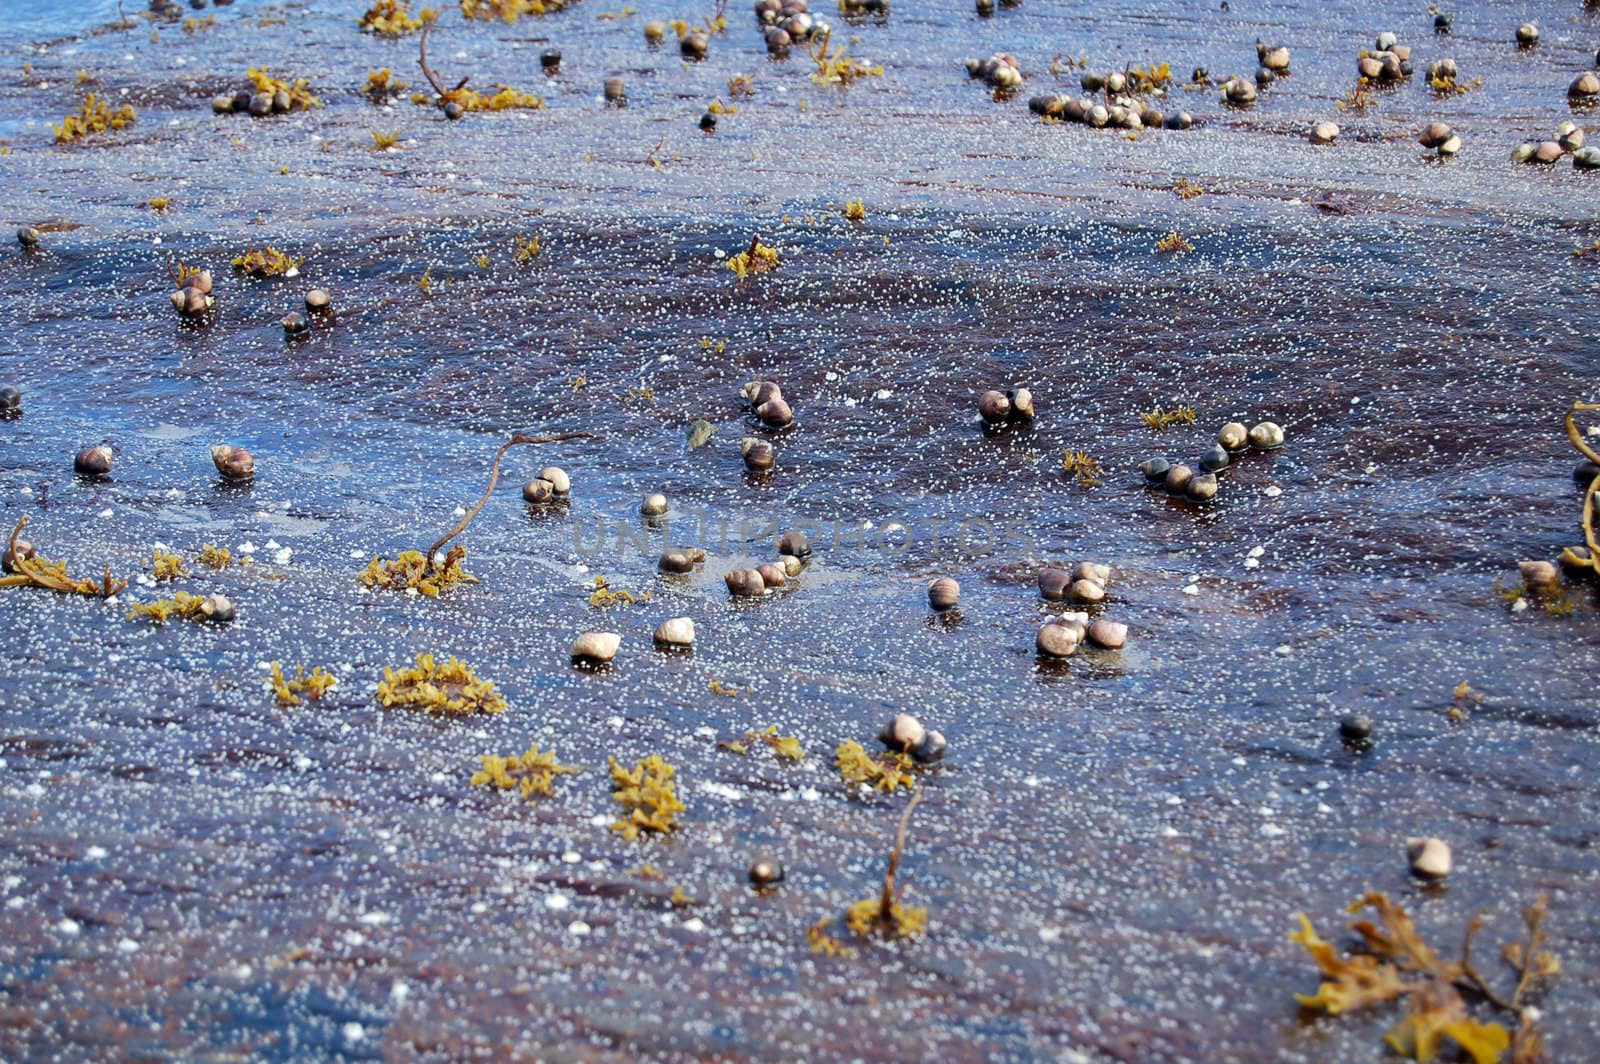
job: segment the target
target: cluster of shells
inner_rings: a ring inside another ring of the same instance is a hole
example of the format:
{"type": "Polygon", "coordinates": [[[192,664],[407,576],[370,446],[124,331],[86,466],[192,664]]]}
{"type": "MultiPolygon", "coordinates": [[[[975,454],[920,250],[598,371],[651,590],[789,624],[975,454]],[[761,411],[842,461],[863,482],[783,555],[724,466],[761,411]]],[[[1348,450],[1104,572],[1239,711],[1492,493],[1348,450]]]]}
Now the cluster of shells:
{"type": "MultiPolygon", "coordinates": [[[[1120,650],[1126,643],[1128,631],[1127,625],[1105,618],[1092,619],[1085,609],[1054,616],[1045,622],[1036,636],[1036,650],[1041,657],[1062,658],[1073,656],[1081,645],[1087,644],[1110,650],[1120,650]]],[[[1040,596],[1047,602],[1069,601],[1083,607],[1097,607],[1106,601],[1111,575],[1110,566],[1094,562],[1081,562],[1070,568],[1051,566],[1041,571],[1038,580],[1040,596]]],[[[927,593],[930,608],[939,613],[955,610],[959,606],[960,586],[956,579],[945,576],[930,582],[927,593]]]]}
{"type": "Polygon", "coordinates": [[[768,592],[785,588],[791,580],[799,576],[809,562],[812,552],[807,535],[797,530],[789,530],[781,536],[778,543],[778,560],[756,566],[732,570],[725,575],[724,580],[730,595],[736,598],[760,598],[768,592]]]}
{"type": "Polygon", "coordinates": [[[280,322],[287,336],[292,337],[305,335],[310,331],[312,319],[327,314],[331,308],[331,294],[323,289],[315,288],[308,291],[304,297],[305,313],[294,311],[286,315],[280,322]]]}
{"type": "Polygon", "coordinates": [[[1284,45],[1269,45],[1258,41],[1256,46],[1258,65],[1254,78],[1249,79],[1239,75],[1232,75],[1222,80],[1218,86],[1220,103],[1228,106],[1247,107],[1257,99],[1259,89],[1269,86],[1279,78],[1289,74],[1291,51],[1284,45]]]}
{"type": "Polygon", "coordinates": [[[879,733],[878,739],[888,750],[907,754],[919,763],[927,764],[937,762],[943,758],[947,743],[941,732],[926,728],[916,717],[909,714],[897,714],[879,733]]]}
{"type": "MultiPolygon", "coordinates": [[[[829,31],[828,24],[809,13],[807,0],[756,0],[754,11],[758,23],[762,29],[768,52],[783,55],[793,44],[804,44],[814,37],[820,38],[829,31]]],[[[886,0],[876,6],[886,15],[888,7],[886,0]]],[[[860,13],[868,13],[866,4],[856,4],[862,9],[860,13]]],[[[856,13],[846,9],[845,14],[856,13]]]]}
{"type": "MultiPolygon", "coordinates": [[[[1036,634],[1036,649],[1039,656],[1047,658],[1064,658],[1074,656],[1080,647],[1087,644],[1110,650],[1119,650],[1125,645],[1128,633],[1127,625],[1102,617],[1092,619],[1086,610],[1078,610],[1055,615],[1044,622],[1036,634]]],[[[1071,568],[1049,567],[1040,572],[1038,582],[1041,597],[1048,602],[1068,601],[1085,607],[1097,607],[1105,602],[1111,575],[1110,566],[1093,562],[1081,562],[1071,568]]]]}
{"type": "Polygon", "coordinates": [[[1219,474],[1228,468],[1235,455],[1249,446],[1262,451],[1281,449],[1285,439],[1282,427],[1271,421],[1262,421],[1247,430],[1241,422],[1230,422],[1222,426],[1217,435],[1217,443],[1207,449],[1197,461],[1199,471],[1184,462],[1174,463],[1162,457],[1150,458],[1138,466],[1150,486],[1163,488],[1170,494],[1183,496],[1194,502],[1205,503],[1215,498],[1220,488],[1219,474]]]}
{"type": "Polygon", "coordinates": [[[522,496],[527,503],[534,506],[566,502],[570,496],[571,488],[570,476],[560,467],[548,466],[540,470],[537,476],[527,481],[522,487],[522,496]]]}
{"type": "MultiPolygon", "coordinates": [[[[769,380],[753,380],[742,386],[741,395],[750,405],[755,416],[764,427],[771,429],[783,429],[793,422],[793,411],[776,382],[769,380]]],[[[773,444],[768,440],[754,436],[747,436],[740,440],[741,455],[747,468],[753,473],[766,473],[774,467],[776,454],[773,444]]]]}
{"type": "Polygon", "coordinates": [[[889,0],[839,0],[840,11],[845,17],[852,18],[871,16],[882,18],[888,16],[890,9],[889,0]]]}
{"type": "Polygon", "coordinates": [[[979,395],[978,410],[985,429],[996,430],[1012,425],[1030,423],[1036,414],[1031,390],[1025,388],[1003,390],[991,389],[979,395]]]}
{"type": "Polygon", "coordinates": [[[1436,151],[1440,157],[1454,156],[1461,148],[1461,138],[1448,124],[1441,121],[1431,121],[1419,132],[1418,141],[1423,147],[1436,151]]]}
{"type": "Polygon", "coordinates": [[[215,303],[212,295],[213,279],[209,270],[202,269],[190,273],[183,278],[180,288],[172,293],[170,297],[173,306],[178,313],[187,318],[199,318],[208,313],[215,303]]]}
{"type": "Polygon", "coordinates": [[[1035,96],[1029,100],[1030,111],[1048,119],[1084,124],[1096,128],[1108,128],[1134,130],[1165,127],[1174,131],[1192,128],[1193,117],[1183,110],[1166,113],[1149,103],[1139,101],[1125,95],[1127,76],[1119,71],[1107,75],[1085,75],[1083,83],[1105,93],[1104,100],[1060,94],[1035,96]]]}
{"type": "Polygon", "coordinates": [[[1412,50],[1410,46],[1399,44],[1396,34],[1386,31],[1379,34],[1375,43],[1375,50],[1370,51],[1362,50],[1357,59],[1356,68],[1359,76],[1369,82],[1378,83],[1396,83],[1412,77],[1414,67],[1411,60],[1412,50]]]}
{"type": "Polygon", "coordinates": [[[1006,53],[996,52],[986,59],[968,58],[963,61],[969,78],[985,82],[998,94],[1011,94],[1020,89],[1023,79],[1016,56],[1006,53]]]}
{"type": "Polygon", "coordinates": [[[1521,163],[1551,165],[1570,154],[1575,169],[1600,169],[1600,148],[1585,145],[1585,131],[1574,122],[1569,120],[1559,123],[1554,139],[1537,142],[1530,141],[1520,144],[1513,152],[1511,157],[1514,162],[1521,163]]]}
{"type": "Polygon", "coordinates": [[[288,91],[279,90],[272,93],[240,90],[231,94],[220,94],[211,100],[212,111],[217,114],[246,113],[254,117],[262,117],[290,112],[293,105],[288,91]]]}

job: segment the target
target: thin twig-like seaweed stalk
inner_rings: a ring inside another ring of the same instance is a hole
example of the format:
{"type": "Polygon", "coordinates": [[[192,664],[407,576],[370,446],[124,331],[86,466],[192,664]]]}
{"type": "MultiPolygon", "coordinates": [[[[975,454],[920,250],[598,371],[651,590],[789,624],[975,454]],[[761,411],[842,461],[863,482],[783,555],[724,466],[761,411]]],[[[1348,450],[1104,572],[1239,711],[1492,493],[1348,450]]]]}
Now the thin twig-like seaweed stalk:
{"type": "MultiPolygon", "coordinates": [[[[421,32],[419,43],[419,64],[426,79],[442,100],[447,91],[429,65],[427,57],[427,45],[428,37],[434,25],[430,22],[421,32]]],[[[465,85],[464,79],[461,85],[465,85]]]]}
{"type": "MultiPolygon", "coordinates": [[[[1595,475],[1585,493],[1582,515],[1582,527],[1589,554],[1589,565],[1600,573],[1600,540],[1595,529],[1596,500],[1600,493],[1600,475],[1595,475]]],[[[1600,465],[1600,453],[1587,444],[1578,428],[1575,415],[1581,412],[1600,411],[1600,403],[1589,403],[1575,401],[1565,416],[1564,423],[1569,438],[1576,448],[1591,462],[1600,465]]]]}
{"type": "Polygon", "coordinates": [[[893,907],[898,899],[900,892],[895,885],[896,876],[907,838],[910,818],[926,792],[918,790],[908,802],[899,822],[894,846],[890,854],[880,898],[879,920],[890,927],[894,925],[893,907]]]}
{"type": "Polygon", "coordinates": [[[500,464],[504,455],[511,447],[522,444],[543,444],[583,438],[590,439],[597,438],[590,432],[576,432],[544,436],[515,435],[498,449],[493,460],[488,484],[483,494],[474,506],[470,508],[457,524],[431,545],[425,553],[426,563],[425,573],[431,574],[435,568],[435,553],[452,539],[461,534],[486,504],[498,482],[500,464]]]}

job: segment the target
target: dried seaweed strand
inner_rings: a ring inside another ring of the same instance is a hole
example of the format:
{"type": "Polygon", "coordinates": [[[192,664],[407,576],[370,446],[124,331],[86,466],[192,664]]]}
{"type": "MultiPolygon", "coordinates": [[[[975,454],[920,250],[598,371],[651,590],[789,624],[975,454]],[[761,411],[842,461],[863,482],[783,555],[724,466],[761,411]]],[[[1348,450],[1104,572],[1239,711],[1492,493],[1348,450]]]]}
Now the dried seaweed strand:
{"type": "Polygon", "coordinates": [[[1496,992],[1472,964],[1471,955],[1471,940],[1482,925],[1482,913],[1472,916],[1466,926],[1463,937],[1460,967],[1465,982],[1494,1006],[1507,1011],[1515,1011],[1514,1006],[1496,992]]]}
{"type": "Polygon", "coordinates": [[[504,455],[511,447],[521,444],[542,444],[582,438],[597,438],[590,432],[576,432],[545,436],[515,435],[498,449],[492,462],[489,482],[483,494],[474,506],[470,508],[457,524],[431,545],[425,553],[426,563],[425,573],[431,574],[435,568],[435,553],[452,539],[461,534],[486,504],[498,482],[500,463],[504,455]]]}
{"type": "MultiPolygon", "coordinates": [[[[430,22],[421,32],[419,43],[419,63],[426,79],[442,100],[447,91],[443,86],[438,77],[428,64],[427,57],[427,41],[434,24],[430,22]]],[[[457,87],[458,89],[465,86],[468,79],[464,77],[457,87]]]]}
{"type": "Polygon", "coordinates": [[[24,514],[15,526],[8,542],[8,549],[12,559],[12,573],[0,576],[0,587],[36,586],[59,592],[80,594],[108,599],[128,586],[126,580],[112,580],[108,565],[104,571],[103,581],[98,584],[91,578],[74,579],[67,575],[65,563],[47,561],[37,556],[23,557],[18,553],[17,546],[20,534],[29,521],[24,514]]]}
{"type": "MultiPolygon", "coordinates": [[[[1592,479],[1585,493],[1581,521],[1586,545],[1589,551],[1588,566],[1600,573],[1600,539],[1595,530],[1596,499],[1600,494],[1600,474],[1592,479]]],[[[1586,443],[1578,427],[1575,415],[1581,412],[1600,411],[1600,403],[1589,403],[1575,401],[1564,417],[1564,423],[1569,438],[1576,448],[1591,462],[1600,465],[1600,453],[1586,443]]]]}
{"type": "Polygon", "coordinates": [[[892,926],[895,922],[893,910],[904,887],[896,890],[895,879],[907,839],[910,819],[915,809],[925,795],[926,791],[917,791],[908,802],[899,821],[894,845],[889,857],[880,898],[879,920],[886,925],[892,926]]]}

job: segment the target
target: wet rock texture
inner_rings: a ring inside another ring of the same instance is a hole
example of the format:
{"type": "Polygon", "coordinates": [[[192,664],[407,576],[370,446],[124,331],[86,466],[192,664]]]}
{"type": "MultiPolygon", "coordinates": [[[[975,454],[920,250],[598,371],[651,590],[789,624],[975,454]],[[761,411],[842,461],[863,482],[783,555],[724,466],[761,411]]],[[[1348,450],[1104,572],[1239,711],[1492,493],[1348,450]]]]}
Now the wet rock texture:
{"type": "Polygon", "coordinates": [[[145,573],[154,543],[189,557],[209,541],[255,561],[182,583],[238,607],[233,625],[129,626],[122,615],[159,592],[136,583],[117,604],[0,588],[0,1057],[829,1058],[867,1051],[892,1059],[1370,1060],[1392,1016],[1302,1023],[1289,991],[1314,989],[1316,972],[1286,936],[1299,909],[1324,921],[1370,887],[1399,897],[1435,941],[1489,909],[1481,964],[1540,890],[1563,973],[1541,1005],[1552,1059],[1582,1060],[1596,1040],[1600,613],[1592,587],[1574,584],[1571,614],[1507,613],[1494,576],[1575,541],[1571,456],[1558,413],[1594,390],[1595,282],[1594,176],[1571,165],[1514,166],[1509,152],[1573,119],[1566,90],[1591,62],[1570,8],[1495,6],[1437,38],[1422,7],[1398,19],[1418,70],[1448,54],[1483,85],[1442,99],[1413,76],[1313,146],[1373,36],[1369,7],[1339,2],[1260,15],[1167,3],[1134,20],[1093,6],[936,4],[835,26],[832,42],[887,69],[843,88],[815,84],[801,44],[775,62],[745,4],[696,64],[585,5],[516,26],[443,15],[429,54],[451,77],[541,92],[543,111],[466,115],[359,94],[370,69],[422,85],[412,44],[359,35],[346,5],[232,4],[195,35],[171,23],[61,28],[56,6],[21,0],[0,95],[9,222],[39,236],[0,251],[0,382],[27,398],[0,426],[0,518],[75,572],[145,573]],[[944,760],[924,766],[901,877],[931,920],[926,936],[833,959],[809,951],[805,929],[877,889],[903,798],[847,794],[831,753],[904,711],[949,737],[944,760]],[[1055,54],[1213,70],[1213,88],[1161,101],[1194,113],[1194,129],[1095,130],[1030,114],[1026,94],[1074,89],[1078,72],[1048,73],[1055,54]],[[436,599],[362,589],[354,575],[374,556],[427,547],[482,490],[491,453],[513,432],[581,431],[600,438],[508,452],[499,489],[460,541],[478,578],[436,599]],[[382,667],[459,654],[508,698],[503,714],[448,722],[379,709],[371,694],[382,667]],[[670,840],[622,842],[605,768],[656,753],[675,765],[686,810],[670,840]],[[1154,453],[1195,461],[1225,421],[1271,416],[1285,446],[1235,449],[1207,505],[1145,486],[1134,465],[1154,453]],[[536,741],[586,769],[537,803],[467,785],[480,754],[520,752],[536,741]],[[326,106],[248,123],[210,111],[252,65],[308,79],[326,106]],[[78,108],[80,68],[139,110],[136,125],[57,149],[46,123],[78,108]],[[730,595],[723,574],[775,562],[777,531],[812,521],[809,565],[770,595],[730,595]],[[1251,70],[1254,39],[1291,44],[1294,65],[1245,108],[1223,107],[1214,84],[1251,70]],[[265,683],[271,661],[328,667],[340,681],[321,703],[279,709],[265,683]],[[1013,98],[975,89],[951,56],[1014,53],[1029,88],[1013,98]],[[975,396],[1023,381],[1038,419],[985,434],[975,396]],[[174,314],[166,265],[174,258],[213,271],[215,306],[174,314]],[[226,262],[266,242],[304,259],[300,279],[241,279],[226,262]],[[770,725],[802,741],[804,762],[726,752],[716,741],[770,725]],[[1038,578],[1086,557],[1115,567],[1103,602],[1038,578]],[[1429,886],[1410,875],[1408,838],[1449,840],[1449,879],[1429,886]],[[1090,614],[1071,657],[1037,654],[1040,626],[1067,610],[1090,614]],[[762,422],[738,396],[751,378],[782,380],[794,417],[762,422]],[[586,631],[621,635],[609,668],[571,668],[572,641],[586,631]],[[279,324],[313,286],[337,297],[291,345],[279,324]],[[752,72],[754,91],[705,138],[692,118],[752,72]],[[1414,134],[1435,121],[1470,134],[1454,158],[1424,157],[1414,134]],[[756,232],[781,262],[741,281],[725,264],[756,232]],[[1061,452],[1087,447],[1107,470],[1100,488],[1062,480],[1061,452]],[[220,440],[249,449],[253,477],[221,478],[205,449],[220,440]],[[70,457],[100,439],[115,445],[110,475],[75,477],[70,457]],[[653,633],[668,618],[692,621],[693,653],[656,653],[653,633]],[[1201,417],[1153,435],[1137,414],[1181,400],[1201,417]],[[772,472],[750,473],[738,447],[750,435],[779,449],[772,472]],[[652,600],[597,610],[595,574],[652,600]],[[689,543],[709,558],[658,576],[662,553],[689,543]],[[959,580],[959,608],[930,610],[929,583],[959,580]],[[781,888],[750,889],[757,858],[784,869],[781,888]],[[1484,697],[1452,720],[1452,690],[1465,679],[1484,697]],[[621,72],[629,106],[605,108],[602,81],[621,72]],[[1151,248],[1176,228],[1195,250],[1158,258],[1151,248]],[[1542,42],[1517,51],[1515,25],[1538,17],[1542,42]],[[691,452],[683,429],[699,417],[717,431],[691,452]],[[371,152],[373,128],[401,134],[399,151],[371,152]],[[1352,714],[1374,723],[1360,743],[1340,737],[1352,714]],[[646,521],[639,501],[659,491],[672,509],[646,521]],[[543,251],[516,263],[516,237],[538,235],[543,251]]]}

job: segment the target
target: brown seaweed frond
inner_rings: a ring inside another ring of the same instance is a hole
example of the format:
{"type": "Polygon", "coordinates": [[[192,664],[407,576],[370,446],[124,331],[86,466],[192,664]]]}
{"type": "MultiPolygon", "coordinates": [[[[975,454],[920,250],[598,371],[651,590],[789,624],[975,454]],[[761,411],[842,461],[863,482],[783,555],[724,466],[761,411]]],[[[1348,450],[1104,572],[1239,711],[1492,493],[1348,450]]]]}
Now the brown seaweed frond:
{"type": "Polygon", "coordinates": [[[420,709],[432,715],[464,716],[480,713],[500,713],[508,703],[491,682],[479,679],[466,663],[452,656],[440,665],[430,654],[418,655],[416,666],[399,670],[384,668],[385,679],[378,685],[377,698],[383,706],[420,709]]]}
{"type": "Polygon", "coordinates": [[[489,482],[482,496],[452,528],[430,546],[425,554],[426,572],[431,573],[435,567],[433,558],[444,545],[464,531],[485,505],[499,480],[500,464],[506,452],[514,446],[530,444],[546,444],[575,439],[594,439],[596,435],[586,432],[573,432],[544,436],[515,435],[497,450],[491,465],[489,482]]]}
{"type": "Polygon", "coordinates": [[[100,582],[90,578],[73,578],[67,572],[65,563],[53,562],[19,549],[19,536],[28,523],[28,517],[24,514],[13,529],[8,544],[11,571],[0,575],[0,588],[30,586],[39,587],[63,593],[70,593],[110,599],[128,586],[127,580],[112,580],[108,565],[100,582]]]}
{"type": "Polygon", "coordinates": [[[252,67],[247,69],[246,74],[258,93],[273,95],[279,92],[287,93],[290,103],[290,110],[307,110],[319,106],[321,101],[310,92],[308,79],[298,78],[288,81],[272,77],[265,67],[252,67]]]}
{"type": "Polygon", "coordinates": [[[398,94],[407,87],[407,83],[394,78],[389,67],[370,71],[363,92],[376,102],[383,102],[391,96],[398,94]]]}
{"type": "Polygon", "coordinates": [[[305,699],[320,701],[327,691],[337,684],[337,678],[319,666],[314,666],[309,674],[305,673],[303,666],[297,665],[295,678],[287,679],[280,663],[274,661],[271,666],[271,683],[278,703],[285,707],[301,705],[305,699]]]}
{"type": "Polygon", "coordinates": [[[250,248],[244,253],[230,260],[230,264],[237,270],[258,277],[265,277],[289,275],[297,271],[304,258],[295,258],[269,245],[261,249],[250,248]]]}
{"type": "Polygon", "coordinates": [[[856,740],[844,740],[836,749],[835,764],[844,782],[852,786],[867,785],[888,794],[902,788],[909,791],[915,789],[916,779],[913,770],[913,760],[909,755],[901,752],[887,751],[877,757],[870,755],[856,740]]]}
{"type": "MultiPolygon", "coordinates": [[[[447,88],[428,62],[427,45],[434,23],[430,22],[422,30],[419,40],[419,64],[426,79],[435,92],[436,98],[432,102],[441,108],[454,102],[467,111],[498,111],[514,109],[539,109],[543,107],[543,99],[535,94],[521,92],[509,86],[497,86],[495,92],[486,94],[467,87],[471,76],[464,77],[452,88],[447,88]]],[[[412,98],[417,103],[429,103],[425,96],[418,94],[412,98]]],[[[462,8],[466,14],[465,0],[462,8]]]]}
{"type": "Polygon", "coordinates": [[[1301,928],[1288,937],[1307,950],[1324,978],[1314,995],[1296,994],[1301,1006],[1334,1015],[1402,1000],[1405,1012],[1384,1036],[1389,1046],[1403,1057],[1430,1062],[1451,1043],[1478,1064],[1495,1064],[1510,1047],[1513,1061],[1536,1061],[1542,1039],[1526,1006],[1536,985],[1560,972],[1560,963],[1548,950],[1543,924],[1549,909],[1543,895],[1523,911],[1528,937],[1502,947],[1502,957],[1518,978],[1510,996],[1498,992],[1472,962],[1471,942],[1482,922],[1475,916],[1464,930],[1460,960],[1447,962],[1425,941],[1407,913],[1381,892],[1369,892],[1349,908],[1352,913],[1371,908],[1377,921],[1362,919],[1349,925],[1361,938],[1361,949],[1342,957],[1332,944],[1320,938],[1304,913],[1296,914],[1301,928]],[[1499,1022],[1485,1022],[1471,1016],[1465,994],[1517,1018],[1515,1035],[1499,1022]]]}
{"type": "Polygon", "coordinates": [[[1148,427],[1157,431],[1179,424],[1194,424],[1197,416],[1192,406],[1182,405],[1168,410],[1158,407],[1151,411],[1139,413],[1140,420],[1148,427]]]}
{"type": "Polygon", "coordinates": [[[675,830],[677,815],[686,809],[677,796],[673,783],[676,769],[657,754],[639,760],[631,770],[618,763],[615,758],[608,758],[615,800],[622,806],[626,814],[611,825],[611,829],[620,833],[629,841],[634,841],[644,832],[665,834],[675,830]]]}
{"type": "Polygon", "coordinates": [[[751,730],[736,739],[719,741],[717,747],[742,755],[746,754],[752,744],[759,742],[770,747],[778,759],[796,762],[803,760],[806,754],[797,737],[779,735],[777,725],[772,725],[764,730],[751,730]]]}
{"type": "Polygon", "coordinates": [[[155,600],[149,603],[134,603],[125,618],[129,621],[144,617],[159,626],[174,618],[197,622],[211,620],[211,611],[207,609],[205,597],[179,590],[170,598],[155,600]]]}
{"type": "Polygon", "coordinates": [[[439,12],[434,8],[422,8],[415,17],[410,14],[406,0],[374,0],[372,5],[359,21],[361,30],[384,36],[396,37],[422,29],[436,19],[439,12]]]}
{"type": "Polygon", "coordinates": [[[1158,254],[1170,254],[1179,255],[1192,251],[1193,244],[1176,230],[1172,230],[1158,240],[1155,249],[1158,254]]]}
{"type": "Polygon", "coordinates": [[[183,557],[155,548],[153,552],[152,563],[152,579],[158,582],[175,580],[188,575],[183,557]]]}
{"type": "Polygon", "coordinates": [[[66,115],[60,125],[52,123],[56,143],[67,143],[84,136],[114,130],[119,130],[135,122],[136,114],[133,106],[125,104],[113,109],[104,100],[89,92],[82,103],[80,113],[66,115]]]}
{"type": "Polygon", "coordinates": [[[471,786],[488,786],[504,790],[517,789],[526,800],[533,802],[540,796],[553,796],[556,776],[576,774],[583,770],[578,766],[559,763],[553,749],[541,752],[537,743],[533,743],[525,753],[508,757],[492,755],[480,755],[481,769],[470,778],[471,786]]]}
{"type": "Polygon", "coordinates": [[[652,597],[652,589],[646,589],[637,595],[629,590],[612,588],[605,576],[596,574],[594,578],[593,591],[588,600],[589,606],[602,609],[613,606],[626,605],[650,601],[652,597]]]}
{"type": "Polygon", "coordinates": [[[224,547],[220,548],[210,543],[204,543],[196,556],[196,562],[212,569],[219,570],[228,568],[233,562],[231,550],[224,547]]]}
{"type": "Polygon", "coordinates": [[[470,19],[489,20],[498,19],[512,24],[521,16],[539,16],[558,13],[568,8],[574,0],[460,0],[459,6],[464,17],[470,19]]]}
{"type": "Polygon", "coordinates": [[[881,77],[885,69],[880,65],[867,64],[846,54],[845,46],[841,45],[830,53],[831,28],[818,35],[813,35],[807,42],[808,53],[817,67],[811,78],[818,85],[846,85],[862,77],[881,77]]]}
{"type": "Polygon", "coordinates": [[[419,551],[403,551],[393,559],[375,557],[357,577],[363,585],[372,588],[403,591],[412,590],[435,599],[444,591],[457,583],[478,583],[477,578],[464,569],[465,548],[458,546],[448,552],[442,564],[432,567],[419,551]]]}
{"type": "Polygon", "coordinates": [[[1067,475],[1075,476],[1079,486],[1086,488],[1098,487],[1102,485],[1104,472],[1100,462],[1087,452],[1079,450],[1063,452],[1063,470],[1067,475]]]}
{"type": "Polygon", "coordinates": [[[749,248],[729,257],[727,264],[741,280],[754,273],[762,273],[776,268],[779,263],[779,255],[776,249],[761,242],[759,234],[755,234],[752,238],[749,248]]]}

